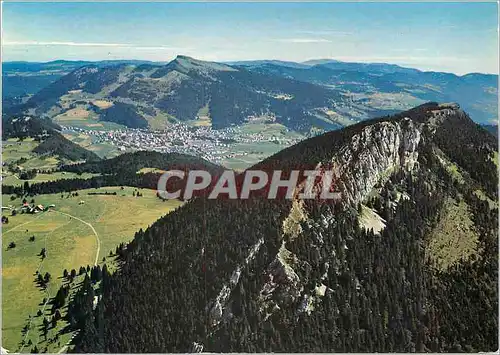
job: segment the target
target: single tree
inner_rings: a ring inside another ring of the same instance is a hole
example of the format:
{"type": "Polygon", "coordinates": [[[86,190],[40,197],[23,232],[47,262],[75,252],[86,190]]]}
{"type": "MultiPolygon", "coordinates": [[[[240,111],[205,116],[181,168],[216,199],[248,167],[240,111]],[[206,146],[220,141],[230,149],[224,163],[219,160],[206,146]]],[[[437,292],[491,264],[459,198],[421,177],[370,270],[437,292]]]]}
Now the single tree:
{"type": "Polygon", "coordinates": [[[60,312],[59,309],[55,311],[54,316],[56,320],[60,320],[62,317],[60,312]]]}
{"type": "Polygon", "coordinates": [[[47,283],[50,281],[51,277],[50,273],[46,272],[44,276],[44,282],[47,283]]]}

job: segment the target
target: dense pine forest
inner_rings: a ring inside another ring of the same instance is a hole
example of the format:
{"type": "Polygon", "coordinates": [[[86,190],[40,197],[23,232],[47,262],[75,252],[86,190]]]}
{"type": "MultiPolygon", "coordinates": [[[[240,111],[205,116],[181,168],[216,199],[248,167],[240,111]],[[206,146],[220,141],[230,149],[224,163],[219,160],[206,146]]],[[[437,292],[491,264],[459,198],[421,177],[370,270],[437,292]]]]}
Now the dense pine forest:
{"type": "MultiPolygon", "coordinates": [[[[372,192],[354,205],[345,202],[313,201],[269,200],[256,195],[248,200],[209,200],[199,197],[159,220],[148,229],[138,231],[133,241],[116,249],[122,263],[120,270],[111,275],[106,267],[88,272],[81,288],[68,305],[69,330],[79,331],[73,341],[75,352],[460,352],[495,351],[498,347],[498,221],[497,194],[498,176],[493,154],[498,148],[496,139],[456,107],[445,107],[431,103],[401,114],[369,121],[304,141],[277,154],[258,164],[255,168],[291,170],[326,164],[361,137],[371,145],[389,123],[404,130],[408,118],[420,127],[417,160],[413,168],[393,167],[385,177],[378,176],[372,192]],[[448,218],[447,213],[450,203],[463,203],[474,226],[469,237],[478,236],[475,252],[445,267],[439,264],[431,247],[437,226],[448,218]],[[371,209],[385,224],[380,231],[360,226],[365,208],[371,209]],[[449,170],[451,163],[460,174],[460,179],[449,170]]],[[[73,168],[83,171],[108,171],[97,163],[73,168]]],[[[352,169],[364,158],[362,149],[352,160],[352,169]]],[[[41,190],[42,183],[30,187],[41,190]]]]}

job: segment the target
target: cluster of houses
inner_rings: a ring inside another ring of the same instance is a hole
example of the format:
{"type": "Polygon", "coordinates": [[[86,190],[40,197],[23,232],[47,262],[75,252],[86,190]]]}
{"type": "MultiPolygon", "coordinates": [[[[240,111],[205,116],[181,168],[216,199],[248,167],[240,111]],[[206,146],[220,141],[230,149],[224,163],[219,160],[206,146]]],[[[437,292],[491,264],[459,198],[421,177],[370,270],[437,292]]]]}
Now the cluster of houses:
{"type": "Polygon", "coordinates": [[[29,205],[26,201],[22,206],[21,209],[21,213],[31,213],[29,214],[37,213],[49,210],[51,208],[55,208],[55,204],[51,204],[47,206],[42,205],[42,204],[37,205],[31,204],[33,205],[29,205]]]}
{"type": "Polygon", "coordinates": [[[10,222],[7,216],[2,213],[5,211],[10,211],[11,216],[15,216],[19,210],[22,214],[26,213],[30,214],[34,214],[49,210],[55,208],[55,204],[52,204],[45,206],[41,204],[35,205],[34,203],[30,205],[26,202],[24,202],[19,209],[18,209],[11,205],[9,206],[1,206],[2,212],[1,224],[6,224],[10,222]]]}

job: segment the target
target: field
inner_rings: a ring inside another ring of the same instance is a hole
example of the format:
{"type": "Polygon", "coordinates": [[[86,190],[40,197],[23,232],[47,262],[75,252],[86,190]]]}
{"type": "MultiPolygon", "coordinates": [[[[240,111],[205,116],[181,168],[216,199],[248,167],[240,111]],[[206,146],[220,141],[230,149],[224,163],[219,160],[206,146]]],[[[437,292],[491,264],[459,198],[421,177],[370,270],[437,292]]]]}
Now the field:
{"type": "Polygon", "coordinates": [[[436,261],[438,267],[445,269],[456,263],[462,258],[465,260],[477,251],[477,246],[478,236],[473,227],[473,224],[467,204],[463,201],[456,202],[449,200],[439,222],[430,235],[428,252],[430,257],[436,261]]]}
{"type": "Polygon", "coordinates": [[[70,126],[85,129],[96,129],[100,130],[119,129],[124,127],[112,122],[99,121],[99,115],[91,109],[89,102],[102,109],[106,109],[114,105],[112,101],[102,99],[89,97],[90,96],[96,96],[84,93],[80,90],[73,90],[60,97],[59,104],[65,110],[61,113],[61,111],[53,112],[54,116],[52,121],[64,126],[70,126]],[[73,105],[77,101],[83,102],[83,104],[73,105]]]}
{"type": "Polygon", "coordinates": [[[53,119],[58,122],[63,123],[66,121],[79,120],[84,120],[88,118],[92,115],[93,115],[93,112],[92,112],[86,108],[81,106],[77,106],[76,108],[70,109],[62,114],[58,115],[53,119]]]}
{"type": "Polygon", "coordinates": [[[498,152],[494,152],[493,156],[491,158],[495,165],[498,167],[499,161],[499,156],[498,152]]]}
{"type": "Polygon", "coordinates": [[[92,137],[89,135],[81,133],[66,133],[62,135],[67,139],[70,140],[86,149],[88,147],[92,144],[92,137]]]}
{"type": "Polygon", "coordinates": [[[95,105],[101,109],[106,109],[114,105],[115,104],[111,101],[105,100],[94,100],[90,102],[95,105]]]}
{"type": "Polygon", "coordinates": [[[58,115],[53,118],[53,121],[63,126],[70,127],[75,127],[83,129],[94,130],[112,130],[123,129],[124,126],[111,122],[104,121],[100,121],[97,114],[88,111],[83,109],[74,109],[77,111],[69,111],[65,113],[58,115]]]}
{"type": "Polygon", "coordinates": [[[209,107],[207,103],[206,105],[199,110],[197,116],[198,116],[198,120],[194,121],[193,124],[195,126],[206,126],[211,127],[212,125],[211,119],[209,115],[209,107]]]}
{"type": "Polygon", "coordinates": [[[111,158],[120,154],[125,152],[120,151],[117,147],[107,143],[98,143],[94,142],[93,137],[87,134],[83,133],[75,133],[65,133],[64,137],[88,150],[93,152],[102,158],[111,158]]]}
{"type": "Polygon", "coordinates": [[[231,144],[230,151],[233,156],[223,159],[222,165],[228,168],[236,170],[243,170],[284,149],[293,144],[294,141],[305,138],[301,134],[287,130],[285,126],[278,124],[249,123],[241,126],[241,133],[245,135],[255,135],[268,140],[245,143],[239,143],[231,144]]]}
{"type": "Polygon", "coordinates": [[[285,145],[269,142],[260,142],[256,143],[239,143],[235,144],[231,147],[231,151],[235,156],[223,160],[222,165],[228,168],[238,170],[244,170],[270,156],[287,147],[287,145],[285,145]]]}
{"type": "MultiPolygon", "coordinates": [[[[56,168],[61,160],[56,156],[49,156],[33,153],[33,149],[37,147],[39,143],[35,141],[31,138],[27,138],[21,141],[17,139],[9,139],[6,141],[2,141],[2,162],[6,165],[12,164],[19,166],[21,170],[26,170],[37,169],[48,170],[56,168]]],[[[18,179],[18,176],[13,174],[6,166],[2,166],[2,184],[11,185],[23,184],[23,181],[18,179]]],[[[40,176],[36,181],[46,181],[56,179],[45,176],[40,176]]]]}
{"type": "Polygon", "coordinates": [[[242,133],[251,134],[261,134],[265,136],[281,136],[289,138],[304,138],[301,134],[293,131],[289,131],[284,125],[277,123],[268,124],[258,123],[246,123],[248,124],[241,125],[241,129],[242,133]]]}
{"type": "Polygon", "coordinates": [[[145,114],[143,115],[146,119],[150,125],[150,129],[154,131],[157,130],[161,130],[165,129],[168,125],[169,123],[178,121],[174,118],[174,117],[166,113],[159,111],[161,110],[156,110],[156,112],[154,116],[149,115],[145,114]]]}
{"type": "MultiPolygon", "coordinates": [[[[61,161],[57,156],[49,156],[39,155],[32,152],[39,143],[30,138],[20,141],[17,139],[11,139],[2,142],[2,160],[5,164],[14,163],[23,170],[40,169],[47,170],[56,168],[61,161]]],[[[94,174],[86,174],[78,175],[74,173],[62,172],[56,172],[48,174],[44,173],[39,173],[31,180],[24,180],[19,179],[19,174],[12,173],[5,165],[2,169],[2,176],[1,180],[3,185],[23,185],[25,181],[29,181],[29,184],[64,179],[81,178],[86,179],[96,175],[94,174]]]]}
{"type": "MultiPolygon", "coordinates": [[[[140,228],[144,229],[162,216],[180,205],[178,201],[160,201],[155,195],[155,191],[128,187],[107,187],[98,189],[82,190],[78,191],[78,196],[68,197],[67,193],[36,196],[35,203],[44,205],[55,204],[55,210],[32,214],[19,214],[11,216],[10,210],[4,209],[3,213],[9,218],[9,223],[3,225],[2,244],[2,267],[3,273],[2,312],[3,322],[2,327],[3,347],[11,351],[19,350],[20,341],[24,338],[21,332],[23,327],[27,324],[30,314],[33,318],[31,330],[25,340],[31,340],[34,346],[39,341],[38,350],[48,346],[49,353],[60,351],[59,342],[63,345],[69,340],[69,335],[65,335],[56,342],[50,344],[45,342],[38,329],[43,317],[36,317],[37,310],[43,308],[43,297],[53,296],[63,282],[62,275],[63,270],[79,269],[80,266],[93,265],[97,258],[99,263],[122,242],[128,242],[140,228]],[[35,274],[36,269],[43,275],[47,272],[52,276],[46,293],[35,285],[35,274]],[[88,195],[88,192],[116,192],[118,195],[88,195]],[[42,248],[46,248],[47,255],[43,262],[39,255],[42,248]],[[138,198],[133,196],[134,191],[140,191],[143,196],[138,198]],[[11,241],[16,244],[15,248],[7,249],[11,241]],[[31,236],[35,236],[35,241],[28,241],[31,236]]],[[[10,196],[3,195],[3,206],[19,207],[21,203],[20,199],[10,200],[10,196]]],[[[49,338],[54,337],[64,324],[61,320],[61,325],[49,332],[49,338]]],[[[48,305],[44,313],[49,316],[48,305]]],[[[23,348],[27,353],[31,348],[23,348]]]]}
{"type": "Polygon", "coordinates": [[[33,183],[38,183],[42,182],[53,181],[63,179],[73,179],[77,178],[84,179],[88,179],[94,176],[98,176],[100,174],[83,173],[79,175],[75,173],[67,172],[56,172],[48,174],[41,173],[37,174],[35,178],[30,180],[22,180],[17,177],[17,175],[10,173],[5,173],[5,175],[2,179],[2,184],[7,185],[19,186],[23,185],[25,181],[28,181],[30,185],[33,183]]]}
{"type": "Polygon", "coordinates": [[[425,100],[420,99],[411,95],[411,94],[403,92],[399,93],[389,93],[378,92],[371,94],[351,94],[354,100],[367,100],[368,106],[375,108],[386,110],[404,110],[423,104],[425,100]]]}

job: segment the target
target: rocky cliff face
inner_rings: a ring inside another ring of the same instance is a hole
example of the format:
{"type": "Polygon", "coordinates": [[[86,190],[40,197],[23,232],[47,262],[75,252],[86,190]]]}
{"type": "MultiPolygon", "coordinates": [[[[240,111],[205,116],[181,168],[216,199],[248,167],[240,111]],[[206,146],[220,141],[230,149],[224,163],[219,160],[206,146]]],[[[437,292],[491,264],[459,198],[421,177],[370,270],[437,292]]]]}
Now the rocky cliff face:
{"type": "MultiPolygon", "coordinates": [[[[379,122],[368,126],[353,135],[349,141],[337,151],[332,152],[330,159],[317,165],[316,170],[334,170],[336,178],[336,191],[340,192],[342,197],[341,202],[343,209],[352,209],[364,201],[376,185],[381,185],[397,170],[408,172],[418,169],[418,150],[424,127],[429,127],[433,130],[448,117],[463,113],[455,103],[438,107],[424,122],[418,122],[408,117],[399,120],[379,122]]],[[[306,284],[312,280],[303,280],[294,269],[311,269],[308,260],[301,260],[287,248],[287,244],[297,238],[305,238],[316,247],[317,256],[321,254],[321,249],[325,242],[323,236],[327,228],[336,223],[334,209],[329,209],[317,219],[310,218],[302,201],[294,200],[290,213],[283,223],[283,235],[282,244],[276,256],[265,271],[268,281],[263,284],[259,294],[260,311],[264,320],[265,319],[300,300],[296,314],[305,313],[310,314],[314,309],[314,304],[321,301],[325,294],[332,290],[323,282],[330,267],[339,269],[343,261],[335,253],[321,262],[324,273],[316,282],[317,286],[307,290],[306,284]]],[[[212,326],[217,326],[223,319],[223,310],[229,305],[231,291],[236,287],[241,271],[240,265],[233,274],[239,277],[234,277],[223,287],[212,308],[212,326]]],[[[243,266],[249,264],[264,241],[260,240],[251,250],[243,266]]],[[[317,192],[322,187],[318,186],[314,188],[317,192]]],[[[344,242],[343,248],[348,249],[344,242]]]]}
{"type": "Polygon", "coordinates": [[[388,177],[389,173],[395,169],[404,169],[408,171],[412,170],[418,158],[417,150],[421,136],[421,127],[408,118],[398,122],[382,122],[367,127],[358,134],[353,136],[350,143],[342,148],[332,159],[330,165],[335,166],[340,173],[339,184],[339,190],[342,194],[344,202],[350,205],[355,205],[363,200],[376,184],[380,182],[384,177],[388,177]]]}

